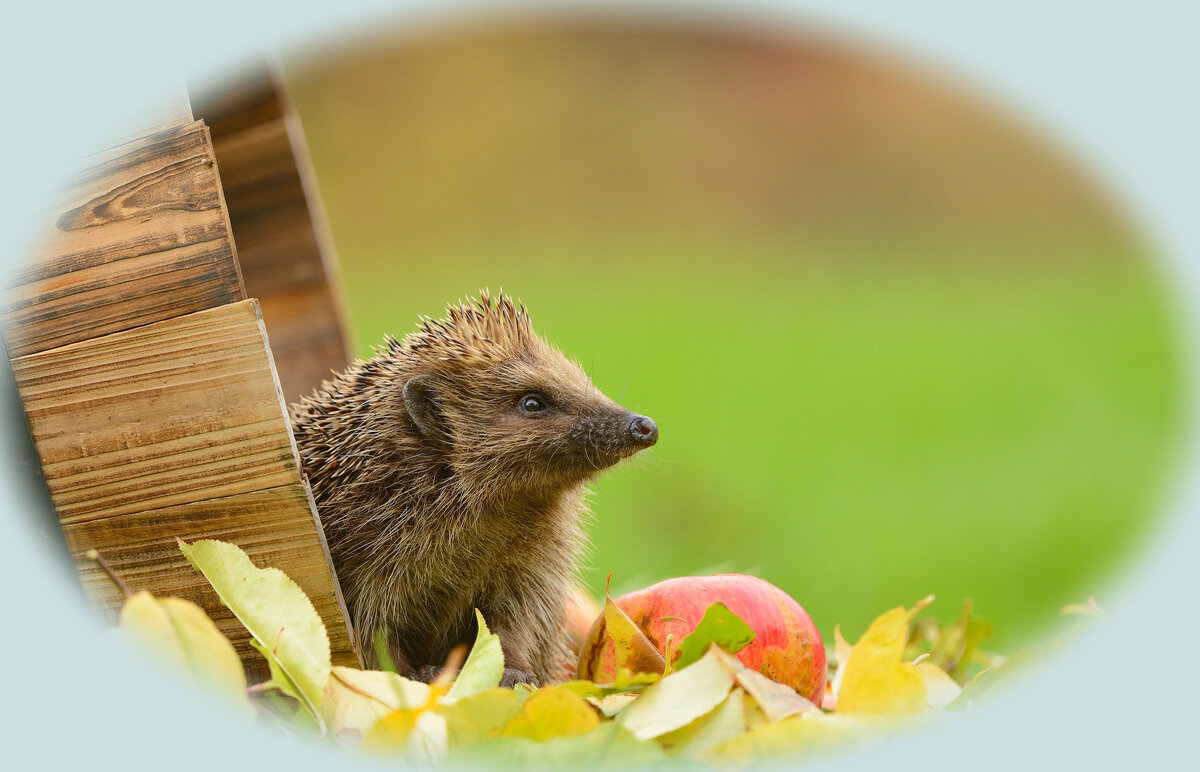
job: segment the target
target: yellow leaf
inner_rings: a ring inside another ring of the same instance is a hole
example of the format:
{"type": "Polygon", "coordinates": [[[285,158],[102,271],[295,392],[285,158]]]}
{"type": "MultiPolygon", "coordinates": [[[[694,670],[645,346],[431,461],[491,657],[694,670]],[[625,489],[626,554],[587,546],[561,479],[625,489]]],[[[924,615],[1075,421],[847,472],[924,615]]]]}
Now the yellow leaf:
{"type": "Polygon", "coordinates": [[[639,739],[651,739],[683,727],[707,713],[726,699],[734,684],[734,676],[712,651],[719,651],[719,647],[714,647],[700,660],[686,668],[668,675],[658,683],[650,686],[622,712],[621,724],[639,739]]]}
{"type": "Polygon", "coordinates": [[[431,710],[422,709],[396,711],[389,714],[375,724],[363,739],[360,749],[363,753],[386,758],[402,756],[432,764],[438,763],[446,756],[447,740],[447,726],[444,719],[431,710]]]}
{"type": "Polygon", "coordinates": [[[902,607],[895,608],[878,617],[854,646],[845,664],[837,699],[838,713],[892,714],[907,715],[922,711],[926,704],[925,681],[915,666],[901,661],[908,637],[909,623],[917,611],[928,603],[929,598],[909,612],[902,607]]]}
{"type": "Polygon", "coordinates": [[[415,728],[417,718],[421,711],[415,710],[400,710],[389,713],[375,723],[365,736],[360,746],[361,752],[377,756],[390,757],[401,755],[407,750],[409,738],[415,728]]]}
{"type": "Polygon", "coordinates": [[[742,698],[743,702],[743,711],[745,719],[747,731],[755,729],[771,722],[767,714],[757,700],[743,692],[742,698]]]}
{"type": "Polygon", "coordinates": [[[833,679],[829,687],[829,694],[831,698],[822,706],[836,708],[836,702],[845,673],[852,647],[841,634],[840,625],[837,625],[834,632],[835,643],[834,654],[837,666],[833,679]]]}
{"type": "Polygon", "coordinates": [[[186,600],[171,597],[158,599],[143,590],[131,596],[120,611],[121,628],[135,635],[166,665],[189,676],[197,683],[233,698],[243,712],[247,714],[254,712],[246,697],[246,682],[243,667],[232,645],[200,607],[186,600]]]}
{"type": "Polygon", "coordinates": [[[666,668],[666,660],[637,625],[616,605],[611,596],[606,593],[604,616],[606,631],[611,643],[605,645],[615,646],[616,664],[619,673],[622,668],[627,668],[634,673],[663,673],[666,668]]]}
{"type": "Polygon", "coordinates": [[[460,746],[472,744],[496,733],[510,721],[519,711],[516,694],[511,689],[493,688],[458,700],[450,704],[440,705],[436,710],[446,720],[449,746],[460,746]]]}
{"type": "Polygon", "coordinates": [[[917,670],[921,675],[925,685],[926,701],[927,705],[935,710],[943,710],[961,694],[962,688],[943,670],[931,662],[925,661],[916,665],[917,670]]]}
{"type": "Polygon", "coordinates": [[[734,688],[727,698],[716,708],[685,726],[656,738],[661,746],[672,754],[695,757],[715,746],[745,732],[747,728],[742,689],[734,688]]]}
{"type": "Polygon", "coordinates": [[[593,730],[584,734],[567,737],[556,737],[540,742],[518,737],[493,737],[472,745],[453,749],[449,759],[454,770],[472,769],[519,770],[523,772],[560,772],[564,770],[633,769],[649,769],[665,758],[663,751],[655,742],[637,740],[622,728],[619,722],[602,722],[593,730]]]}
{"type": "Polygon", "coordinates": [[[595,707],[606,717],[610,718],[620,712],[637,698],[639,695],[635,693],[616,693],[605,695],[600,697],[592,696],[588,696],[585,698],[589,703],[595,707]]]}
{"type": "Polygon", "coordinates": [[[525,738],[536,741],[542,741],[557,737],[567,737],[585,734],[599,725],[600,720],[595,710],[581,697],[571,689],[563,686],[550,686],[538,690],[526,700],[520,711],[500,732],[501,736],[525,738]]]}
{"type": "Polygon", "coordinates": [[[811,701],[801,696],[789,686],[776,682],[745,666],[736,657],[714,644],[710,650],[710,654],[723,664],[733,676],[737,684],[756,702],[771,723],[791,716],[819,710],[811,701]]]}
{"type": "Polygon", "coordinates": [[[812,713],[761,726],[716,745],[702,755],[703,761],[726,768],[746,768],[784,759],[790,760],[807,751],[845,741],[862,735],[867,725],[856,719],[829,714],[812,713]]]}
{"type": "Polygon", "coordinates": [[[334,666],[322,698],[322,713],[331,731],[342,744],[353,746],[371,730],[380,719],[396,711],[405,709],[422,708],[430,703],[432,691],[428,685],[406,679],[394,673],[375,671],[360,671],[353,668],[334,666]]]}

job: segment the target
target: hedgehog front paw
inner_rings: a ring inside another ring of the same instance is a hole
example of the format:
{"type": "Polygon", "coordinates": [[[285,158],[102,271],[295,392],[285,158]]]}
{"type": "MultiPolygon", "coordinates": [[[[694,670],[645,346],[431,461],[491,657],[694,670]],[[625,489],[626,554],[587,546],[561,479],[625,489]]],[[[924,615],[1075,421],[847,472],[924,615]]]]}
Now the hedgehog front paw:
{"type": "Polygon", "coordinates": [[[438,666],[426,665],[415,672],[410,679],[423,683],[430,684],[441,675],[443,668],[438,666]]]}
{"type": "Polygon", "coordinates": [[[499,685],[502,688],[512,688],[516,685],[521,683],[536,687],[540,686],[539,681],[535,675],[529,672],[513,668],[505,668],[504,673],[499,685]]]}

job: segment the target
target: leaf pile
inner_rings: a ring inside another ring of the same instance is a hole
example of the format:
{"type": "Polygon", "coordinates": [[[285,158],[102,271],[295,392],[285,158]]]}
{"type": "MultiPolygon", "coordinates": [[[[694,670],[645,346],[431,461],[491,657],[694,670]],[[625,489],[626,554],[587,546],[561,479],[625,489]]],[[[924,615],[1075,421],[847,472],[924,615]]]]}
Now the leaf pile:
{"type": "Polygon", "coordinates": [[[179,546],[251,634],[270,667],[271,680],[247,688],[234,648],[197,606],[176,598],[156,599],[144,592],[130,595],[121,616],[123,628],[136,632],[171,666],[232,697],[243,711],[257,705],[263,715],[298,732],[329,739],[357,754],[437,765],[447,762],[509,763],[524,768],[560,768],[569,764],[641,767],[683,758],[717,767],[741,768],[755,762],[792,756],[835,743],[890,731],[917,716],[969,706],[981,676],[1004,660],[979,648],[992,631],[966,603],[961,619],[944,627],[916,616],[933,598],[884,612],[852,646],[836,630],[834,648],[835,669],[820,707],[744,665],[733,655],[754,640],[755,632],[722,604],[713,604],[693,632],[677,644],[680,655],[670,666],[609,597],[604,612],[624,663],[614,684],[579,680],[541,687],[499,688],[505,665],[500,641],[477,610],[478,636],[460,670],[448,666],[432,684],[418,683],[391,672],[332,666],[326,630],[308,598],[285,574],[273,568],[259,569],[238,547],[213,540],[179,546]]]}

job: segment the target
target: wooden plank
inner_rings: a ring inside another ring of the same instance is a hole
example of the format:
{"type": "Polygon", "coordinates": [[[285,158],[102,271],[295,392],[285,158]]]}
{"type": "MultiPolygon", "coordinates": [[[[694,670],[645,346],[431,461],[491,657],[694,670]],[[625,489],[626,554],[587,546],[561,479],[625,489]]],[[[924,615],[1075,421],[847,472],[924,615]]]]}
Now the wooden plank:
{"type": "Polygon", "coordinates": [[[352,356],[334,254],[298,121],[287,105],[280,79],[265,65],[236,83],[193,96],[194,111],[211,125],[214,149],[222,170],[222,181],[247,293],[261,300],[283,391],[288,402],[308,394],[334,371],[345,368],[352,356]]]}
{"type": "Polygon", "coordinates": [[[63,524],[69,524],[292,484],[299,480],[299,463],[272,367],[257,302],[249,300],[13,360],[13,372],[50,493],[63,524]]]}
{"type": "Polygon", "coordinates": [[[244,278],[248,292],[257,297],[326,281],[326,271],[305,194],[293,155],[285,122],[282,117],[228,136],[214,137],[215,150],[222,163],[222,181],[229,207],[231,225],[237,239],[244,278]]]}
{"type": "Polygon", "coordinates": [[[328,284],[320,284],[288,292],[277,292],[260,299],[262,315],[270,335],[272,351],[285,395],[291,402],[308,395],[320,383],[331,378],[336,372],[331,364],[343,361],[346,356],[345,343],[340,319],[334,311],[336,304],[328,284]]]}
{"type": "Polygon", "coordinates": [[[2,307],[5,342],[10,357],[20,357],[245,299],[209,133],[202,122],[193,122],[140,139],[93,157],[89,168],[71,182],[54,228],[35,257],[16,271],[2,307]]]}
{"type": "Polygon", "coordinates": [[[63,530],[87,595],[99,610],[114,621],[124,598],[85,553],[94,547],[132,589],[184,598],[200,605],[232,642],[245,663],[261,665],[261,657],[250,645],[251,637],[198,572],[193,569],[176,546],[176,538],[191,542],[202,539],[215,539],[236,544],[247,553],[258,567],[277,567],[297,583],[311,599],[329,634],[333,663],[360,666],[339,589],[329,570],[323,534],[313,516],[312,499],[305,485],[295,484],[227,497],[66,525],[63,530]]]}

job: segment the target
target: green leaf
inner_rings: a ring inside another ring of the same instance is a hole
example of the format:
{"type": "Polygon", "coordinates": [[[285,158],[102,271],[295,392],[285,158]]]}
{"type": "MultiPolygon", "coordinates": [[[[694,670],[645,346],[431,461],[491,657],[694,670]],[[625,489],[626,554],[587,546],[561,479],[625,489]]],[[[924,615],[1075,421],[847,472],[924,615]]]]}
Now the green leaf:
{"type": "Polygon", "coordinates": [[[686,669],[669,674],[660,682],[649,687],[621,713],[621,722],[637,739],[652,739],[681,728],[707,713],[725,700],[734,684],[734,677],[730,671],[713,653],[717,649],[713,649],[696,663],[686,669]]]}
{"type": "Polygon", "coordinates": [[[703,617],[690,634],[681,641],[678,657],[673,665],[674,669],[681,669],[699,660],[708,650],[711,644],[717,644],[731,654],[735,654],[756,639],[756,633],[749,625],[720,602],[715,602],[707,608],[703,617]]]}
{"type": "Polygon", "coordinates": [[[476,610],[478,630],[476,640],[466,661],[448,693],[449,697],[462,698],[497,687],[504,676],[505,662],[499,637],[490,632],[481,613],[476,610]]]}
{"type": "Polygon", "coordinates": [[[979,672],[962,689],[956,698],[943,708],[946,711],[965,711],[973,704],[980,691],[980,685],[982,681],[991,679],[995,669],[988,668],[979,672]]]}
{"type": "Polygon", "coordinates": [[[157,599],[148,592],[142,591],[131,596],[120,611],[121,628],[134,635],[169,667],[187,674],[196,683],[231,697],[247,715],[254,711],[246,696],[246,680],[241,662],[232,645],[200,607],[188,601],[177,598],[157,599]]]}
{"type": "Polygon", "coordinates": [[[538,690],[526,700],[519,713],[513,717],[501,731],[501,735],[507,737],[522,737],[536,741],[544,741],[556,737],[574,736],[589,732],[601,722],[596,710],[570,688],[565,686],[549,686],[538,690]]]}
{"type": "Polygon", "coordinates": [[[214,588],[223,602],[254,637],[257,648],[268,661],[274,683],[282,691],[297,700],[323,728],[319,707],[331,672],[330,647],[325,627],[311,602],[298,585],[276,568],[257,568],[245,553],[235,545],[213,540],[204,540],[188,544],[179,540],[179,548],[196,569],[200,571],[214,588]]]}

